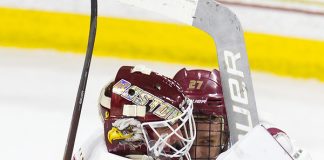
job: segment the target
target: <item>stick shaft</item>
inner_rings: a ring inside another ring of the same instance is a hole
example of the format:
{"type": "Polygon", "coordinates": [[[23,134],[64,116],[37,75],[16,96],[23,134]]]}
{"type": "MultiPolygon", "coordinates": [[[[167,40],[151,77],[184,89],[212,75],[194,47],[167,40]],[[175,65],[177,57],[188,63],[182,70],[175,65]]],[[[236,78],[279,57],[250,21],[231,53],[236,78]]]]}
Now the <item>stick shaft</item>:
{"type": "Polygon", "coordinates": [[[72,155],[76,136],[80,117],[85,93],[88,76],[92,57],[95,39],[96,34],[97,20],[97,0],[91,0],[91,13],[90,28],[88,41],[88,45],[84,63],[78,90],[74,108],[68,136],[64,154],[64,160],[71,160],[72,155]]]}

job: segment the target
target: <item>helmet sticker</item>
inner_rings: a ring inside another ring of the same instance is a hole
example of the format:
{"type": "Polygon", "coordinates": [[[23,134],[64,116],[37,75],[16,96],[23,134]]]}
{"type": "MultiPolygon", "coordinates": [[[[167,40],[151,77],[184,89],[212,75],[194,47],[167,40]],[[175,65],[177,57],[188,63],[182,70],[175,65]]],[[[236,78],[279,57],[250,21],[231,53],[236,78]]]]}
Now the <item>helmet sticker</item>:
{"type": "Polygon", "coordinates": [[[141,128],[140,129],[141,124],[139,121],[133,118],[126,118],[124,119],[119,119],[112,123],[112,127],[108,132],[108,136],[107,136],[109,143],[113,144],[113,141],[118,140],[119,140],[119,143],[124,144],[126,144],[135,148],[139,145],[141,145],[144,143],[144,139],[141,128]]]}
{"type": "Polygon", "coordinates": [[[201,89],[201,87],[203,83],[203,81],[195,80],[190,80],[190,82],[188,88],[191,89],[201,89]]]}
{"type": "Polygon", "coordinates": [[[123,80],[121,80],[113,86],[113,93],[119,94],[119,95],[121,94],[131,86],[131,82],[130,84],[128,81],[121,79],[123,80]]]}
{"type": "Polygon", "coordinates": [[[113,87],[113,93],[120,95],[127,100],[132,102],[136,105],[149,107],[149,112],[153,112],[153,114],[163,119],[169,120],[174,118],[182,114],[182,113],[179,109],[157,97],[142,89],[134,85],[131,85],[131,83],[123,79],[120,80],[120,81],[116,83],[113,87]]]}
{"type": "Polygon", "coordinates": [[[206,104],[207,102],[207,98],[205,99],[195,99],[194,98],[193,103],[198,104],[206,104]]]}

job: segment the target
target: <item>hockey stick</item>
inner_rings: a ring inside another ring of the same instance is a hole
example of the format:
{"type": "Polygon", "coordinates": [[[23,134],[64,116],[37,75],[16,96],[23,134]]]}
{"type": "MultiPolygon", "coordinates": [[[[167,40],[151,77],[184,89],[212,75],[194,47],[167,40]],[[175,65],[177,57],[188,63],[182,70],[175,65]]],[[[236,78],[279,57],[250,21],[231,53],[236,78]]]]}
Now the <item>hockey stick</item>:
{"type": "Polygon", "coordinates": [[[184,23],[195,27],[208,33],[214,40],[217,50],[218,62],[220,69],[222,85],[230,132],[231,143],[233,144],[238,141],[240,137],[244,135],[259,123],[256,105],[248,61],[243,33],[240,23],[235,14],[227,8],[214,0],[117,0],[117,1],[159,13],[184,23]]]}
{"type": "Polygon", "coordinates": [[[91,13],[90,28],[88,40],[88,45],[85,59],[82,72],[76,99],[74,108],[68,136],[66,145],[65,147],[64,160],[71,160],[72,155],[76,136],[80,117],[81,112],[84,98],[89,71],[90,67],[91,61],[94,45],[96,33],[97,21],[97,0],[91,0],[91,13]]]}

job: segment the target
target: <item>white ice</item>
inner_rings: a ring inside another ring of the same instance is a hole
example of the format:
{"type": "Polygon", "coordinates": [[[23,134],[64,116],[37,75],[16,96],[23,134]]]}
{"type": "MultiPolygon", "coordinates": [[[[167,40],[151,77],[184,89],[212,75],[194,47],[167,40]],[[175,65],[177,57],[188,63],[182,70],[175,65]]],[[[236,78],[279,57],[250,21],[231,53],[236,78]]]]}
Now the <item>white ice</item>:
{"type": "MultiPolygon", "coordinates": [[[[83,55],[69,54],[62,54],[56,51],[42,50],[26,50],[7,48],[0,48],[0,153],[1,159],[29,159],[36,160],[40,159],[53,160],[62,159],[65,145],[78,86],[84,58],[83,55]]],[[[301,80],[279,77],[267,74],[252,72],[257,104],[260,112],[284,130],[302,146],[312,154],[314,160],[324,159],[322,143],[324,142],[324,104],[324,84],[313,80],[301,80]]],[[[92,63],[78,134],[76,141],[76,146],[80,146],[83,141],[95,130],[101,126],[97,108],[97,100],[101,87],[112,79],[120,66],[129,65],[144,64],[149,67],[168,76],[172,77],[175,72],[184,66],[179,65],[108,58],[94,58],[92,63]]],[[[187,68],[194,68],[192,65],[187,68]]]]}

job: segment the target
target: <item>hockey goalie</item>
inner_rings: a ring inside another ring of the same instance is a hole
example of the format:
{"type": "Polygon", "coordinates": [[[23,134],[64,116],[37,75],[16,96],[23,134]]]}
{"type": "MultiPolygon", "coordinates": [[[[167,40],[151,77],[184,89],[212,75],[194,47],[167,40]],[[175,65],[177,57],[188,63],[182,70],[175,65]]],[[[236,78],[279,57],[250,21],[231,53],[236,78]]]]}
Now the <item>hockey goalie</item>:
{"type": "Polygon", "coordinates": [[[182,69],[172,79],[162,75],[142,66],[124,66],[119,69],[114,80],[108,83],[101,91],[98,105],[104,128],[96,132],[76,151],[73,157],[74,160],[120,160],[124,159],[147,160],[205,159],[230,160],[278,159],[279,160],[293,159],[302,160],[311,160],[309,154],[294,145],[286,134],[281,130],[265,124],[256,127],[234,145],[230,145],[230,137],[219,72],[216,70],[211,71],[201,70],[190,70],[182,69]]]}

